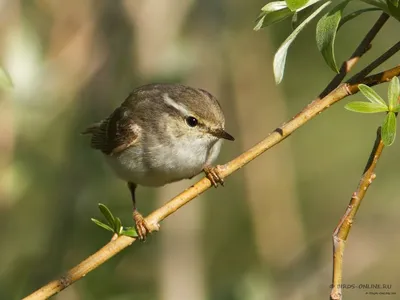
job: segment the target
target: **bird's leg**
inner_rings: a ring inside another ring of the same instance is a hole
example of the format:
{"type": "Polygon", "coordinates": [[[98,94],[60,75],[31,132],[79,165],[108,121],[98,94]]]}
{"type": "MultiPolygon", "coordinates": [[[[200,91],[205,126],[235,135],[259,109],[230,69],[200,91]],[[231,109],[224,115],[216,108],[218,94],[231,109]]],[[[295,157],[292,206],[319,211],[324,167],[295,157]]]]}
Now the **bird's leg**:
{"type": "Polygon", "coordinates": [[[135,191],[137,186],[135,183],[129,182],[128,181],[128,186],[131,193],[133,205],[133,220],[135,221],[137,233],[140,240],[145,240],[146,236],[150,232],[145,220],[141,214],[140,214],[136,208],[136,206],[135,191]]]}
{"type": "Polygon", "coordinates": [[[219,174],[218,166],[214,167],[210,166],[205,166],[203,169],[208,179],[210,180],[214,187],[217,187],[219,183],[220,184],[223,186],[224,185],[224,181],[222,177],[219,174]]]}

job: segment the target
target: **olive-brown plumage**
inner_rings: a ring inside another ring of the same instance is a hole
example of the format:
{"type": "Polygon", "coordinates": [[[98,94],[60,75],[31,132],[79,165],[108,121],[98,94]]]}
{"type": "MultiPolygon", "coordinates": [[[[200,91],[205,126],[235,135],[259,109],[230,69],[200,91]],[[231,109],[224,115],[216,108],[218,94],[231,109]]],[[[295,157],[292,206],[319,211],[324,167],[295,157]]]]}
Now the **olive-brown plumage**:
{"type": "Polygon", "coordinates": [[[83,133],[92,135],[91,142],[91,147],[101,151],[118,176],[127,182],[131,192],[134,206],[134,216],[140,239],[144,238],[148,230],[143,218],[136,210],[135,191],[137,185],[152,186],[159,186],[186,178],[190,178],[205,170],[209,178],[215,184],[220,181],[217,173],[210,166],[219,154],[222,139],[235,140],[224,129],[225,118],[217,99],[206,91],[177,84],[150,84],[135,89],[121,105],[107,118],[87,128],[83,133]]]}

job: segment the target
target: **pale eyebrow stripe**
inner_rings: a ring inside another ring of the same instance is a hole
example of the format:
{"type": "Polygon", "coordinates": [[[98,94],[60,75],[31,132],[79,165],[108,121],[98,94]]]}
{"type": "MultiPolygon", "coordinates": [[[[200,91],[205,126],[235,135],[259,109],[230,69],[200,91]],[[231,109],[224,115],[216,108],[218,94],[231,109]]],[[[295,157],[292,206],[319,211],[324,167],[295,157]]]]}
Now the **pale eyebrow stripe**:
{"type": "Polygon", "coordinates": [[[169,97],[168,93],[164,93],[163,96],[164,101],[167,105],[172,107],[179,111],[181,114],[186,116],[190,114],[189,113],[185,105],[179,104],[173,100],[173,99],[169,97]]]}

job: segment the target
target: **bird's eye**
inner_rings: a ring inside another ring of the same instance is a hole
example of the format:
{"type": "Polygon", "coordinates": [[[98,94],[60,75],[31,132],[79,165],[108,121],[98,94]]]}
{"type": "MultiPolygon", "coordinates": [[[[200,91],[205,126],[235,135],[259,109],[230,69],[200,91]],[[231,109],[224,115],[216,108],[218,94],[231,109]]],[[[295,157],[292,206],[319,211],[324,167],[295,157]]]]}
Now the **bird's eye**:
{"type": "Polygon", "coordinates": [[[190,116],[186,118],[186,122],[190,127],[194,127],[197,126],[198,122],[198,120],[194,117],[192,116],[190,116]]]}

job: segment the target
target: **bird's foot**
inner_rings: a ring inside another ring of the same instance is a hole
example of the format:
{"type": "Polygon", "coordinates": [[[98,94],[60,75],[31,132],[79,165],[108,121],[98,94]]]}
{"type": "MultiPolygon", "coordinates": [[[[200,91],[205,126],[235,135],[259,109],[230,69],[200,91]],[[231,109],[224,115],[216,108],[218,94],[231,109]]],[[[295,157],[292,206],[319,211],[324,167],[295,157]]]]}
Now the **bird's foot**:
{"type": "Polygon", "coordinates": [[[145,240],[148,233],[150,232],[149,227],[146,222],[142,215],[136,210],[134,210],[133,215],[133,220],[134,220],[136,225],[136,229],[138,236],[139,240],[143,241],[145,240]]]}
{"type": "Polygon", "coordinates": [[[214,187],[217,187],[219,183],[220,184],[223,186],[224,186],[224,181],[222,177],[220,176],[219,171],[219,166],[213,167],[211,166],[207,166],[203,169],[208,179],[210,180],[214,187]]]}

